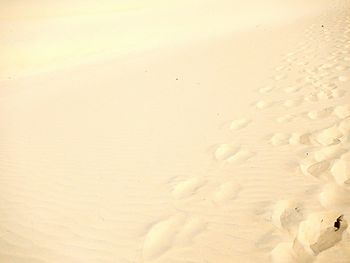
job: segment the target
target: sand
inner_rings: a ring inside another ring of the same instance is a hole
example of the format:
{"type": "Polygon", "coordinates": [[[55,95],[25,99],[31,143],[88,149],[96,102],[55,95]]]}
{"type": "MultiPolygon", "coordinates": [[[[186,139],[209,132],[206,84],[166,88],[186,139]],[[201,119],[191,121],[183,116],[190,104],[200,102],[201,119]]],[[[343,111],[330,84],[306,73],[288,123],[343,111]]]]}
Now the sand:
{"type": "Polygon", "coordinates": [[[271,262],[350,262],[350,232],[348,225],[350,214],[350,46],[350,3],[344,0],[302,1],[194,1],[93,1],[27,1],[23,3],[5,0],[0,3],[1,38],[0,51],[0,124],[0,262],[23,263],[90,263],[271,262]]]}

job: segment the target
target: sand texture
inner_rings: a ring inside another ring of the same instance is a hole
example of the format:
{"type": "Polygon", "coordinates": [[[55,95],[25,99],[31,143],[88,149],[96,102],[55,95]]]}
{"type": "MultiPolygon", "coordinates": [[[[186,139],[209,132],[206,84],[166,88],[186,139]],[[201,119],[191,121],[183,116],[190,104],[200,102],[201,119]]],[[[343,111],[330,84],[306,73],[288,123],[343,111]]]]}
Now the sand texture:
{"type": "Polygon", "coordinates": [[[257,262],[292,263],[350,263],[350,256],[350,81],[350,2],[345,0],[196,1],[80,1],[5,1],[0,2],[0,56],[0,263],[253,263],[257,262]]]}

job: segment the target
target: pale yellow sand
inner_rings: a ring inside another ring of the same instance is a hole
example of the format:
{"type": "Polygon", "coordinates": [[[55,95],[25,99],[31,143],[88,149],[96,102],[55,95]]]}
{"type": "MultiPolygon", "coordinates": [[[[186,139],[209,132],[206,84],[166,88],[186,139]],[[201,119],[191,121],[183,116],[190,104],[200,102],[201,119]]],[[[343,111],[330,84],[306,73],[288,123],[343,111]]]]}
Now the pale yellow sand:
{"type": "Polygon", "coordinates": [[[347,223],[350,217],[350,4],[346,1],[193,1],[134,1],[128,4],[111,1],[63,2],[29,1],[21,4],[15,0],[1,2],[0,122],[0,262],[28,263],[108,263],[154,262],[163,263],[196,262],[200,263],[253,262],[350,262],[350,238],[347,223]]]}

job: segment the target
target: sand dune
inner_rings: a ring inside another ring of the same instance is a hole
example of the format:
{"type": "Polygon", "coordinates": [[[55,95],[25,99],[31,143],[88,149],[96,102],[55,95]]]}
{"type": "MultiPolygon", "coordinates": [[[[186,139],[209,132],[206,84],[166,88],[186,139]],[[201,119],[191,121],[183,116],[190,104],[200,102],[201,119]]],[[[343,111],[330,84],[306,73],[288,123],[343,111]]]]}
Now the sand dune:
{"type": "Polygon", "coordinates": [[[350,232],[348,225],[350,214],[350,92],[350,3],[344,0],[302,1],[130,1],[106,1],[69,2],[29,1],[25,3],[4,0],[1,4],[1,43],[0,144],[0,262],[23,263],[97,263],[264,262],[350,262],[350,232]]]}

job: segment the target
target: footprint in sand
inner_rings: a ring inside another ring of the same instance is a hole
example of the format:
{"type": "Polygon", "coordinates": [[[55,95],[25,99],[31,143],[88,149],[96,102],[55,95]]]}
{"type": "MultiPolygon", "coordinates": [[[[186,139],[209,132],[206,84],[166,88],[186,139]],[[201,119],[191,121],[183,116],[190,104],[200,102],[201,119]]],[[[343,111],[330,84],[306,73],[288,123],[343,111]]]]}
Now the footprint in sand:
{"type": "Polygon", "coordinates": [[[290,57],[286,59],[286,63],[287,62],[289,63],[297,61],[297,58],[294,58],[290,57]]]}
{"type": "Polygon", "coordinates": [[[143,256],[144,260],[148,261],[152,261],[163,254],[173,246],[182,246],[190,244],[193,239],[201,232],[205,229],[206,225],[203,221],[197,218],[192,217],[188,217],[182,214],[178,214],[167,219],[160,221],[152,226],[147,233],[144,241],[143,248],[143,256]]]}
{"type": "Polygon", "coordinates": [[[338,71],[342,71],[346,70],[346,67],[341,65],[338,66],[337,65],[335,69],[338,71]]]}
{"type": "Polygon", "coordinates": [[[245,149],[241,150],[240,150],[230,157],[227,160],[228,163],[242,163],[246,161],[255,155],[255,153],[248,150],[243,150],[245,149]]]}
{"type": "Polygon", "coordinates": [[[333,89],[331,92],[331,98],[339,98],[343,97],[346,93],[346,91],[341,89],[333,89]]]}
{"type": "Polygon", "coordinates": [[[268,101],[259,100],[261,101],[258,101],[255,105],[257,109],[265,109],[271,106],[273,104],[270,102],[266,102],[268,101]]]}
{"type": "Polygon", "coordinates": [[[241,147],[234,146],[229,144],[222,144],[220,145],[219,145],[214,154],[216,160],[220,161],[224,161],[228,163],[241,163],[247,160],[253,156],[256,155],[252,152],[247,150],[241,149],[241,147]]]}
{"type": "Polygon", "coordinates": [[[259,92],[263,94],[271,92],[274,88],[273,86],[266,86],[261,88],[260,87],[259,92]]]}
{"type": "Polygon", "coordinates": [[[270,140],[270,143],[275,146],[279,146],[289,144],[290,134],[282,133],[277,133],[273,135],[270,140]]]}
{"type": "Polygon", "coordinates": [[[288,67],[281,65],[283,66],[279,66],[274,69],[277,71],[281,71],[286,69],[288,67]]]}
{"type": "Polygon", "coordinates": [[[292,121],[295,117],[296,116],[289,114],[287,114],[283,116],[277,118],[276,121],[279,123],[286,123],[292,121]]]}
{"type": "Polygon", "coordinates": [[[347,151],[339,144],[335,144],[337,145],[332,145],[323,147],[319,150],[312,153],[315,160],[319,162],[322,161],[334,159],[338,158],[347,151]]]}
{"type": "Polygon", "coordinates": [[[335,107],[334,112],[334,113],[338,118],[343,119],[350,116],[350,105],[342,105],[335,107]]]}
{"type": "Polygon", "coordinates": [[[330,69],[334,67],[336,65],[333,63],[325,63],[323,64],[318,68],[323,69],[330,69]]]}
{"type": "Polygon", "coordinates": [[[292,133],[289,139],[289,143],[292,145],[300,145],[298,144],[305,145],[312,145],[310,138],[310,134],[308,133],[302,133],[304,134],[298,133],[292,133]]]}
{"type": "Polygon", "coordinates": [[[349,80],[350,79],[346,76],[342,76],[344,75],[340,76],[339,75],[338,80],[341,82],[345,82],[349,80]]]}
{"type": "Polygon", "coordinates": [[[300,90],[300,87],[296,86],[290,86],[286,88],[283,90],[287,93],[294,93],[300,90]]]}
{"type": "Polygon", "coordinates": [[[172,192],[173,197],[177,199],[180,199],[188,197],[196,193],[197,190],[203,186],[205,182],[203,179],[196,177],[194,178],[192,178],[179,183],[175,186],[172,192]]]}
{"type": "Polygon", "coordinates": [[[338,89],[334,89],[332,90],[322,90],[318,92],[312,92],[304,97],[304,100],[310,102],[317,102],[321,100],[329,100],[334,98],[338,98],[344,95],[343,91],[342,91],[338,89]]]}
{"type": "Polygon", "coordinates": [[[251,121],[252,120],[245,118],[241,118],[243,119],[237,119],[232,121],[230,127],[231,130],[238,130],[243,128],[247,126],[251,121]]]}
{"type": "Polygon", "coordinates": [[[233,155],[237,152],[238,152],[239,148],[239,147],[229,144],[220,144],[217,148],[214,153],[215,158],[219,161],[223,161],[227,159],[233,155]]]}
{"type": "Polygon", "coordinates": [[[305,66],[309,64],[309,62],[307,61],[299,61],[294,64],[297,66],[305,66]]]}
{"type": "Polygon", "coordinates": [[[223,203],[229,201],[230,201],[236,198],[240,189],[241,189],[240,185],[234,182],[227,182],[220,185],[215,193],[214,192],[213,199],[214,201],[219,203],[223,203]]]}
{"type": "Polygon", "coordinates": [[[280,243],[272,250],[270,255],[271,257],[271,261],[274,263],[297,263],[300,258],[297,256],[293,249],[293,242],[284,242],[280,243]]]}
{"type": "Polygon", "coordinates": [[[334,93],[332,89],[332,91],[326,90],[322,90],[316,93],[316,95],[318,100],[328,100],[333,98],[333,93],[334,93]]]}
{"type": "Polygon", "coordinates": [[[319,99],[316,92],[313,92],[309,94],[304,97],[304,100],[310,102],[315,102],[319,101],[319,99]]]}
{"type": "Polygon", "coordinates": [[[334,90],[338,89],[338,86],[336,84],[332,83],[320,83],[322,84],[318,87],[321,88],[319,89],[331,91],[334,90]]]}
{"type": "Polygon", "coordinates": [[[343,233],[347,228],[347,223],[342,214],[337,212],[329,211],[324,212],[316,213],[310,215],[308,218],[300,223],[298,233],[295,242],[295,247],[304,252],[310,255],[317,255],[321,252],[332,247],[342,240],[343,233]]]}
{"type": "Polygon", "coordinates": [[[340,140],[344,135],[340,128],[336,125],[333,126],[325,129],[317,133],[315,137],[316,141],[322,145],[327,146],[336,144],[340,143],[341,140],[340,140]]]}
{"type": "Polygon", "coordinates": [[[176,235],[175,244],[179,246],[183,246],[190,245],[193,243],[193,239],[206,229],[207,224],[202,220],[200,218],[194,217],[188,217],[185,221],[181,228],[179,230],[178,234],[176,235]]]}
{"type": "Polygon", "coordinates": [[[294,200],[281,200],[276,203],[276,204],[273,209],[272,218],[272,223],[277,227],[282,230],[285,230],[291,233],[296,231],[298,223],[302,220],[301,206],[300,203],[294,200]]]}
{"type": "Polygon", "coordinates": [[[314,157],[310,157],[305,159],[300,163],[300,168],[303,174],[308,176],[312,176],[317,178],[321,178],[325,173],[329,171],[331,164],[332,163],[328,160],[318,161],[313,158],[314,157]]]}
{"type": "Polygon", "coordinates": [[[348,116],[347,118],[341,121],[338,126],[339,131],[345,135],[349,135],[350,131],[350,119],[348,116]]]}
{"type": "Polygon", "coordinates": [[[285,74],[279,74],[274,76],[274,80],[279,81],[283,80],[287,78],[287,75],[285,74]]]}
{"type": "MultiPolygon", "coordinates": [[[[308,76],[304,78],[304,81],[309,84],[314,84],[315,80],[316,81],[315,77],[311,76],[308,76]]],[[[309,72],[312,73],[314,72],[309,72]]]]}
{"type": "Polygon", "coordinates": [[[176,234],[180,225],[183,223],[184,219],[179,217],[171,217],[171,218],[161,221],[152,226],[148,232],[145,239],[143,246],[143,257],[145,260],[149,260],[159,256],[169,249],[172,245],[176,234]]]}
{"type": "Polygon", "coordinates": [[[340,144],[336,144],[334,145],[324,146],[319,150],[309,153],[308,154],[307,158],[301,161],[300,166],[302,172],[306,175],[311,175],[318,178],[322,177],[326,173],[331,172],[332,174],[332,169],[336,169],[334,167],[333,160],[338,158],[341,156],[346,156],[347,150],[340,144]]]}
{"type": "Polygon", "coordinates": [[[347,228],[348,224],[341,213],[330,211],[323,212],[311,214],[308,218],[300,223],[296,238],[291,242],[283,242],[279,244],[272,250],[271,255],[272,262],[278,263],[282,262],[285,263],[314,262],[317,256],[322,252],[333,247],[343,239],[343,233],[347,228]]]}
{"type": "Polygon", "coordinates": [[[342,158],[335,161],[331,169],[331,173],[335,180],[337,184],[341,185],[342,186],[350,186],[350,158],[348,158],[349,154],[346,154],[347,157],[342,156],[342,158]]]}
{"type": "Polygon", "coordinates": [[[326,208],[333,209],[338,209],[336,210],[343,209],[349,207],[350,203],[350,189],[347,189],[337,184],[333,183],[329,183],[323,187],[322,191],[319,196],[319,200],[321,205],[326,208]]]}
{"type": "Polygon", "coordinates": [[[311,120],[315,120],[325,118],[329,116],[333,113],[334,109],[333,107],[328,107],[321,110],[313,110],[308,112],[307,115],[311,120]]]}
{"type": "Polygon", "coordinates": [[[292,99],[289,99],[285,101],[284,101],[283,105],[288,108],[295,107],[301,105],[303,102],[303,98],[296,98],[292,99]]]}

